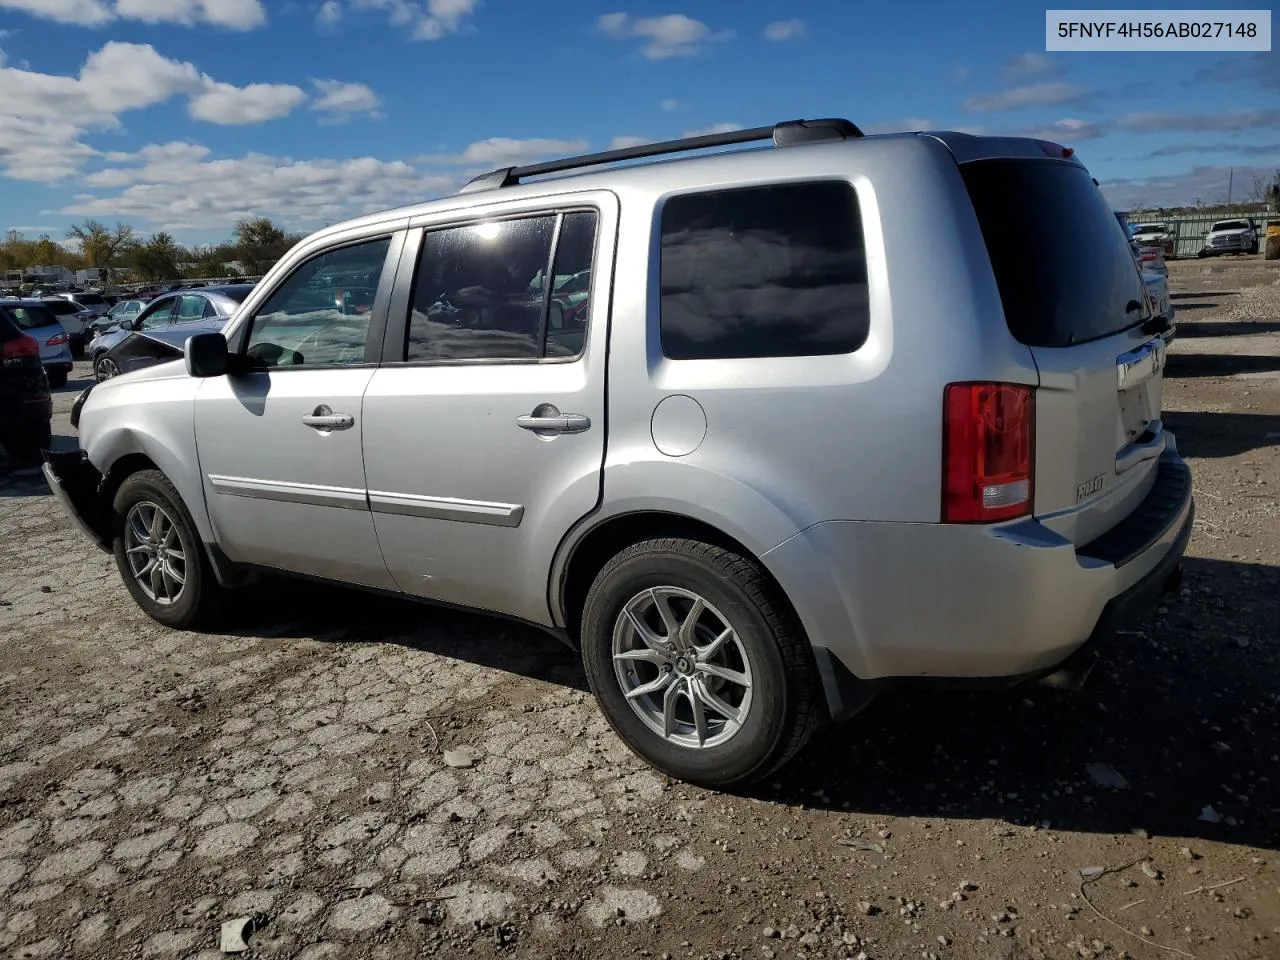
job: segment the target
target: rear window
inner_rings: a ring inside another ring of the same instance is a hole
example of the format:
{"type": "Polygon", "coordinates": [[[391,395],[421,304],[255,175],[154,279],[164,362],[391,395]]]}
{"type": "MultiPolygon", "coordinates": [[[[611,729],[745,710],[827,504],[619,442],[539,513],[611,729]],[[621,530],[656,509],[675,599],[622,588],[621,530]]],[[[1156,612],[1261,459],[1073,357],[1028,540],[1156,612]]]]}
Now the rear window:
{"type": "Polygon", "coordinates": [[[106,304],[105,300],[101,295],[89,293],[78,294],[76,298],[81,304],[97,306],[106,304]]]}
{"type": "Polygon", "coordinates": [[[73,314],[77,312],[77,308],[75,304],[65,300],[52,300],[45,303],[45,308],[54,315],[59,316],[73,314]]]}
{"type": "Polygon", "coordinates": [[[226,288],[217,292],[233,300],[238,303],[243,303],[249,294],[254,289],[251,287],[245,287],[241,288],[226,288]]]}
{"type": "Polygon", "coordinates": [[[1128,308],[1144,302],[1144,288],[1126,233],[1084,167],[1056,161],[997,159],[964,164],[961,170],[983,234],[1000,293],[1008,329],[1020,342],[1033,347],[1061,347],[1109,336],[1143,321],[1143,307],[1128,308]]]}
{"type": "Polygon", "coordinates": [[[663,207],[661,223],[661,344],[664,355],[672,359],[727,359],[829,355],[853,352],[866,341],[869,330],[867,269],[858,203],[852,186],[845,182],[817,182],[725,190],[672,197],[663,207]]]}
{"type": "Polygon", "coordinates": [[[3,308],[6,314],[21,330],[29,330],[53,326],[58,322],[50,311],[40,306],[27,306],[11,306],[3,308]]]}

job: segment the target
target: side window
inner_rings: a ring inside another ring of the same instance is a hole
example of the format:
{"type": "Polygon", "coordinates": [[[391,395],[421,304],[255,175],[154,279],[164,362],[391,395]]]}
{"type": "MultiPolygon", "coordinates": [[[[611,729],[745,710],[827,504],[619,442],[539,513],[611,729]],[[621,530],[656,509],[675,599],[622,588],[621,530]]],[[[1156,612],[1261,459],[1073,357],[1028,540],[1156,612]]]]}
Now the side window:
{"type": "Polygon", "coordinates": [[[138,318],[139,329],[153,329],[168,325],[172,322],[172,315],[179,298],[171,297],[156,301],[148,306],[138,318]]]}
{"type": "Polygon", "coordinates": [[[544,215],[437,230],[426,234],[417,270],[405,351],[406,361],[489,360],[536,360],[546,357],[577,357],[585,341],[588,311],[585,293],[561,296],[555,285],[591,267],[596,231],[594,212],[576,212],[560,215],[544,215]],[[559,224],[559,243],[553,253],[559,224]]]}
{"type": "Polygon", "coordinates": [[[205,300],[203,310],[202,317],[206,319],[211,319],[219,316],[218,309],[211,300],[205,300]]]}
{"type": "Polygon", "coordinates": [[[329,364],[356,364],[364,362],[370,317],[391,239],[382,238],[324,252],[303,263],[276,289],[252,319],[245,354],[269,367],[329,364]]]}
{"type": "Polygon", "coordinates": [[[841,354],[857,350],[867,339],[870,324],[866,260],[858,202],[851,184],[841,182],[818,182],[737,189],[677,196],[666,202],[661,217],[661,346],[669,359],[727,359],[841,354]]]}
{"type": "Polygon", "coordinates": [[[176,319],[177,322],[187,322],[200,319],[204,316],[206,306],[210,302],[198,295],[185,295],[180,298],[176,319]]]}

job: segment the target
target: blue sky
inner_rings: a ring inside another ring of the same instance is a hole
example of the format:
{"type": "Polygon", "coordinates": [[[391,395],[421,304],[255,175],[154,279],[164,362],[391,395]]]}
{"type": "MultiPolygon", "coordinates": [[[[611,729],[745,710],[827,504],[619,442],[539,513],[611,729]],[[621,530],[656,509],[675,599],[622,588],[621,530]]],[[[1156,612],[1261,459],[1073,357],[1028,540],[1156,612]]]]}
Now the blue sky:
{"type": "Polygon", "coordinates": [[[265,215],[298,230],[448,192],[469,175],[495,166],[720,127],[758,125],[795,117],[845,116],[871,131],[930,128],[1039,135],[1074,146],[1118,207],[1219,199],[1234,165],[1237,197],[1280,165],[1280,53],[1044,53],[1044,6],[981,2],[869,4],[607,0],[535,4],[485,0],[0,0],[0,227],[60,235],[85,217],[131,223],[142,233],[165,228],[187,243],[220,239],[245,215],[265,215]]]}

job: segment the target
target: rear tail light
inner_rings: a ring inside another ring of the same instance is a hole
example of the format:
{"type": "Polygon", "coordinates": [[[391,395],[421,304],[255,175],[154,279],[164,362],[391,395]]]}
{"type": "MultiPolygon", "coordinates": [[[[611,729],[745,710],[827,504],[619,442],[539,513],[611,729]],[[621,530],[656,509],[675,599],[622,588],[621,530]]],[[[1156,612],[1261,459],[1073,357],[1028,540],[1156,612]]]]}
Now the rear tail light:
{"type": "Polygon", "coordinates": [[[23,335],[4,342],[2,348],[2,356],[4,360],[15,360],[25,358],[39,358],[39,346],[37,340],[27,335],[23,335]]]}
{"type": "Polygon", "coordinates": [[[947,523],[986,523],[1007,520],[1030,514],[1033,494],[1034,390],[1026,385],[995,383],[962,383],[947,385],[944,396],[943,452],[944,464],[942,519],[947,523]]]}
{"type": "Polygon", "coordinates": [[[54,335],[46,341],[46,346],[60,346],[66,344],[68,341],[68,336],[65,332],[54,335]]]}

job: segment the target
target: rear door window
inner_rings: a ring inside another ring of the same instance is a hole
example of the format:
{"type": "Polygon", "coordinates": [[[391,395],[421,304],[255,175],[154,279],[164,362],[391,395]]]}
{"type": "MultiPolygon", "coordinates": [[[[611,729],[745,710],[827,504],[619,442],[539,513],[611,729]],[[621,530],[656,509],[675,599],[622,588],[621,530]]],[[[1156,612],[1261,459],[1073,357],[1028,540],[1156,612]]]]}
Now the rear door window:
{"type": "Polygon", "coordinates": [[[1047,160],[995,159],[964,164],[962,173],[981,228],[1000,293],[1008,329],[1020,342],[1033,347],[1061,347],[1110,336],[1145,320],[1143,282],[1133,257],[1128,236],[1084,167],[1075,164],[1047,160]]]}
{"type": "Polygon", "coordinates": [[[830,181],[743,188],[674,196],[664,204],[661,221],[661,347],[668,359],[730,359],[829,355],[855,352],[867,339],[870,323],[866,259],[857,197],[850,183],[830,181]]]}

